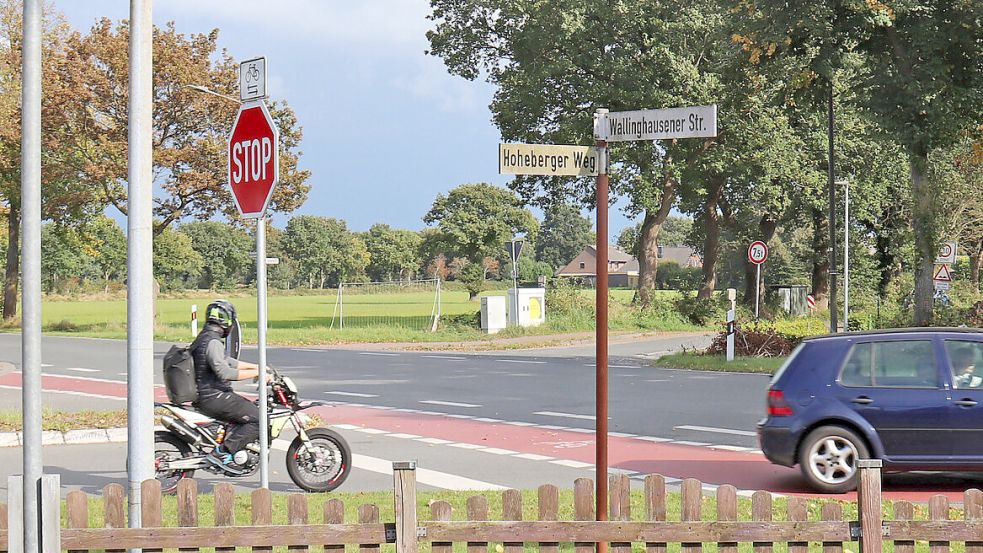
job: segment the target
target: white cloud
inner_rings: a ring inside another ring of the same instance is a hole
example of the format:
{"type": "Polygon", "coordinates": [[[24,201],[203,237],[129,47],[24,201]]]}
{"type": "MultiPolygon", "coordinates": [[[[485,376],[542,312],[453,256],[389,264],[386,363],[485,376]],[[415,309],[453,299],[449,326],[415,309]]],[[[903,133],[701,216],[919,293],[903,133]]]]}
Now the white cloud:
{"type": "Polygon", "coordinates": [[[415,68],[409,76],[395,79],[393,83],[396,88],[432,102],[445,112],[458,113],[468,112],[485,108],[489,102],[491,94],[489,86],[481,81],[473,82],[448,74],[442,62],[436,58],[419,56],[413,60],[415,68]]]}

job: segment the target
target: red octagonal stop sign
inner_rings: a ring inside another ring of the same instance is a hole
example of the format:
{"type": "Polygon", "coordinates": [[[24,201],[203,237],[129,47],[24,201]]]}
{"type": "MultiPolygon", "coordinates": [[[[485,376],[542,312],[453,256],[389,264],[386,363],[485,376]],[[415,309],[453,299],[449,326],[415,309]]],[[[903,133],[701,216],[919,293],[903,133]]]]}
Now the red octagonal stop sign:
{"type": "Polygon", "coordinates": [[[242,215],[247,218],[258,218],[264,215],[279,176],[279,162],[278,149],[279,133],[264,101],[243,104],[238,113],[229,139],[228,176],[233,196],[242,215]]]}

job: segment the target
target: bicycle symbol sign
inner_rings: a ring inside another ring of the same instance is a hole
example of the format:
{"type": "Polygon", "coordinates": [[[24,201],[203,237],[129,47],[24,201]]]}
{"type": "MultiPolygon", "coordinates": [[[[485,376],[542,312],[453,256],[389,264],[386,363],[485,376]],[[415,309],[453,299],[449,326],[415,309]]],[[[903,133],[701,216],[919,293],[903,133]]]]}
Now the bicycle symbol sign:
{"type": "Polygon", "coordinates": [[[756,241],[751,243],[748,249],[748,260],[753,264],[759,265],[765,262],[768,256],[768,247],[763,241],[756,241]]]}
{"type": "Polygon", "coordinates": [[[240,63],[239,81],[240,89],[240,99],[244,102],[264,98],[267,96],[266,87],[266,80],[267,73],[265,56],[253,59],[247,60],[240,63]]]}

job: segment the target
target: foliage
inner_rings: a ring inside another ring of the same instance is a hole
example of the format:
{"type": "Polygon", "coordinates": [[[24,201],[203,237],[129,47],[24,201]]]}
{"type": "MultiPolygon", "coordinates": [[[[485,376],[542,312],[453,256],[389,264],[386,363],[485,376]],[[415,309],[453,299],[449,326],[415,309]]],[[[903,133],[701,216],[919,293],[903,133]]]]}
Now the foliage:
{"type": "Polygon", "coordinates": [[[737,357],[732,361],[728,362],[725,355],[713,355],[705,353],[687,351],[662,356],[655,362],[656,366],[682,369],[727,372],[736,372],[772,374],[776,372],[784,362],[786,358],[781,356],[769,357],[737,357]]]}
{"type": "Polygon", "coordinates": [[[462,263],[457,273],[456,278],[465,285],[466,290],[468,291],[470,300],[474,300],[484,288],[484,269],[481,264],[473,263],[461,259],[462,263]]]}
{"type": "Polygon", "coordinates": [[[306,215],[292,218],[287,224],[282,241],[283,249],[297,264],[299,277],[305,281],[310,288],[318,287],[323,288],[328,284],[333,285],[362,275],[369,262],[369,253],[363,240],[348,230],[345,222],[337,219],[306,215]]]}
{"type": "MultiPolygon", "coordinates": [[[[671,247],[690,246],[689,240],[693,227],[693,219],[686,217],[670,215],[663,224],[662,228],[658,236],[658,243],[661,246],[671,247]]],[[[637,256],[637,242],[641,231],[642,223],[637,223],[636,225],[623,228],[618,237],[616,244],[624,251],[637,256]]]]}
{"type": "Polygon", "coordinates": [[[181,288],[192,279],[196,279],[202,272],[204,261],[202,257],[193,247],[192,240],[189,235],[168,229],[166,229],[153,238],[153,268],[155,277],[161,282],[162,288],[181,288]]]}
{"type": "Polygon", "coordinates": [[[487,256],[497,257],[506,243],[519,233],[535,234],[538,229],[538,224],[533,215],[520,206],[519,198],[508,190],[486,183],[461,185],[449,191],[447,195],[439,194],[435,200],[430,211],[422,218],[427,225],[435,226],[440,233],[440,240],[449,250],[440,253],[451,254],[476,262],[487,256]]]}
{"type": "Polygon", "coordinates": [[[545,213],[545,218],[541,227],[536,245],[535,256],[537,260],[550,266],[552,270],[547,274],[551,275],[554,269],[563,267],[576,257],[586,246],[594,242],[594,236],[591,230],[592,226],[590,220],[580,214],[580,210],[566,203],[560,203],[550,207],[545,213]]]}
{"type": "Polygon", "coordinates": [[[125,277],[127,268],[127,238],[115,220],[102,216],[81,228],[81,237],[88,251],[93,257],[103,279],[109,281],[114,279],[121,280],[125,277]]]}
{"type": "Polygon", "coordinates": [[[370,261],[366,269],[369,277],[375,281],[389,281],[413,278],[420,267],[421,261],[419,251],[423,242],[421,235],[412,231],[395,229],[386,224],[378,223],[370,228],[368,232],[361,235],[370,255],[370,261]]]}
{"type": "Polygon", "coordinates": [[[726,315],[726,308],[721,297],[701,298],[695,295],[687,294],[683,294],[675,303],[677,312],[694,325],[703,326],[718,324],[722,323],[725,319],[726,315]]]}
{"type": "Polygon", "coordinates": [[[250,252],[254,251],[254,240],[241,229],[216,221],[190,222],[180,226],[178,231],[190,238],[192,247],[203,259],[200,275],[194,287],[208,289],[229,288],[244,284],[253,271],[254,259],[250,257],[250,252]]]}

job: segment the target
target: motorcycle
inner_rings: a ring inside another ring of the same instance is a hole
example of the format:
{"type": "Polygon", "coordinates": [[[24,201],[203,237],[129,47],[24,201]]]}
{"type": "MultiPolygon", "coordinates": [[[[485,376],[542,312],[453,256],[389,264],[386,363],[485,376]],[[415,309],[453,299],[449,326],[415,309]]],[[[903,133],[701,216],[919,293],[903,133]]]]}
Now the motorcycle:
{"type": "MultiPolygon", "coordinates": [[[[329,492],[340,486],[349,475],[351,468],[351,451],[344,438],[332,430],[322,427],[306,428],[311,419],[303,411],[324,403],[315,401],[299,401],[297,387],[291,379],[271,370],[272,379],[268,396],[269,441],[278,437],[289,422],[297,433],[286,450],[286,467],[291,480],[300,488],[309,492],[329,492]]],[[[161,423],[166,430],[155,432],[155,477],[161,484],[162,492],[169,493],[175,491],[180,479],[191,478],[196,470],[204,470],[216,474],[238,478],[253,475],[259,470],[260,449],[258,440],[249,444],[237,454],[236,463],[243,468],[233,472],[209,463],[206,456],[222,443],[233,424],[214,419],[187,406],[168,403],[155,403],[155,407],[167,410],[169,414],[161,415],[161,423]]]]}

